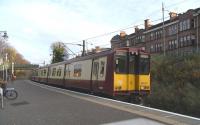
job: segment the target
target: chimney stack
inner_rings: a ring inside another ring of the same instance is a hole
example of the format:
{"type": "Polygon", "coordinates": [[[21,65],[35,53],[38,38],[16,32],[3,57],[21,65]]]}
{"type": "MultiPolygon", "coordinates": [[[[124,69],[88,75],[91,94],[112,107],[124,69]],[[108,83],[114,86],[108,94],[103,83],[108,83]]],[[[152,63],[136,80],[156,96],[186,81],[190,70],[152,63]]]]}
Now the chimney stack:
{"type": "Polygon", "coordinates": [[[125,40],[127,35],[125,31],[120,31],[120,40],[124,41],[125,40]]]}
{"type": "Polygon", "coordinates": [[[135,28],[135,33],[136,33],[140,30],[137,25],[135,28]]]}
{"type": "Polygon", "coordinates": [[[148,30],[151,26],[150,21],[151,20],[148,19],[144,20],[145,25],[144,23],[145,27],[145,30],[148,30]]]}
{"type": "Polygon", "coordinates": [[[176,18],[177,17],[177,13],[173,12],[171,12],[169,13],[170,19],[171,20],[172,20],[176,18]]]}
{"type": "Polygon", "coordinates": [[[100,46],[96,46],[95,49],[96,54],[97,53],[101,51],[101,50],[100,46]]]}
{"type": "Polygon", "coordinates": [[[122,38],[126,36],[127,35],[125,31],[120,31],[120,37],[122,38]]]}

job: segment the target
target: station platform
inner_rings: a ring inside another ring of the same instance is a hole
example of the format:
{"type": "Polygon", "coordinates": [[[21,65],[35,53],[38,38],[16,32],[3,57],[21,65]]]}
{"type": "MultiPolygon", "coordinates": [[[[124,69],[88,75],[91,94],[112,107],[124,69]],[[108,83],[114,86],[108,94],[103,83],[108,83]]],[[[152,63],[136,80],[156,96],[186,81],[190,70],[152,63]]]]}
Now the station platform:
{"type": "Polygon", "coordinates": [[[4,99],[4,109],[0,109],[0,125],[28,125],[42,125],[46,124],[51,125],[64,125],[68,124],[79,125],[100,125],[98,124],[105,125],[200,125],[200,119],[198,118],[183,115],[142,106],[114,100],[95,96],[72,91],[58,88],[34,82],[27,80],[17,80],[10,86],[15,87],[19,94],[19,97],[15,100],[8,100],[4,99]]]}

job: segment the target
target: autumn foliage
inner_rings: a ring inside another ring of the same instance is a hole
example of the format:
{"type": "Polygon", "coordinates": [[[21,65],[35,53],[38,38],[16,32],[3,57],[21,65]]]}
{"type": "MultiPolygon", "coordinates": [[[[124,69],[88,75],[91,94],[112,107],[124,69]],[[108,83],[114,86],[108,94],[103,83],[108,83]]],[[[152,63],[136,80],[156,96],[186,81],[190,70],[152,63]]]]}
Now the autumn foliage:
{"type": "Polygon", "coordinates": [[[0,40],[0,58],[3,59],[4,63],[5,61],[5,57],[6,53],[8,54],[7,59],[9,63],[14,62],[16,64],[30,64],[30,62],[25,59],[24,58],[15,48],[11,46],[6,42],[2,40],[0,40]]]}

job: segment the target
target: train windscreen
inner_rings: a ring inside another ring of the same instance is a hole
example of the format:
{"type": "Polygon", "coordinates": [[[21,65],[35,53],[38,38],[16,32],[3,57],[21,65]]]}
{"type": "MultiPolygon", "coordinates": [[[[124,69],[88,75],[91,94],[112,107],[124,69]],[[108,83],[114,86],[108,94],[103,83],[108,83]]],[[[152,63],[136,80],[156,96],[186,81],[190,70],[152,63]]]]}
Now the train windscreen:
{"type": "Polygon", "coordinates": [[[125,52],[117,52],[115,56],[115,62],[116,64],[115,69],[116,73],[127,73],[127,53],[125,52]]]}
{"type": "Polygon", "coordinates": [[[139,74],[143,74],[148,75],[150,71],[150,59],[148,55],[140,55],[139,62],[139,74]]]}
{"type": "Polygon", "coordinates": [[[136,68],[136,58],[135,54],[130,53],[129,56],[129,73],[134,74],[135,74],[136,70],[135,66],[136,68]]]}

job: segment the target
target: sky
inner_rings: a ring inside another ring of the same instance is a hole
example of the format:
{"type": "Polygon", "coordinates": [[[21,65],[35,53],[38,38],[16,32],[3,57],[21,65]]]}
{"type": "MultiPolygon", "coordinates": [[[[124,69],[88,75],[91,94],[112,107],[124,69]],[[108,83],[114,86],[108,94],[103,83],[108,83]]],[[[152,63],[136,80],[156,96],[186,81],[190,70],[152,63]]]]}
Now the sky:
{"type": "MultiPolygon", "coordinates": [[[[162,14],[162,1],[164,4],[166,18],[170,10],[181,14],[189,9],[194,9],[200,7],[200,0],[126,0],[0,0],[0,31],[7,31],[8,37],[8,43],[12,46],[28,60],[33,64],[42,64],[45,60],[46,64],[50,63],[52,50],[50,48],[51,44],[57,41],[68,43],[81,44],[82,40],[86,40],[86,48],[90,49],[96,46],[105,47],[110,47],[110,40],[114,35],[119,34],[121,29],[126,29],[127,34],[134,33],[134,27],[138,25],[140,29],[143,28],[144,20],[149,19],[155,24],[161,22],[162,14]],[[109,33],[109,35],[101,35],[109,33]]],[[[80,53],[81,50],[81,46],[66,44],[69,49],[76,53],[80,53]]]]}

